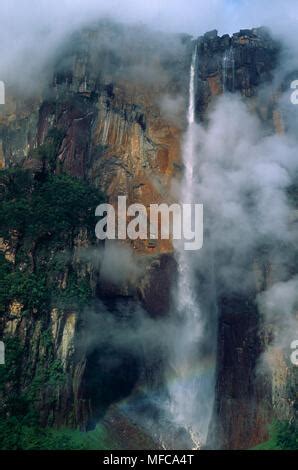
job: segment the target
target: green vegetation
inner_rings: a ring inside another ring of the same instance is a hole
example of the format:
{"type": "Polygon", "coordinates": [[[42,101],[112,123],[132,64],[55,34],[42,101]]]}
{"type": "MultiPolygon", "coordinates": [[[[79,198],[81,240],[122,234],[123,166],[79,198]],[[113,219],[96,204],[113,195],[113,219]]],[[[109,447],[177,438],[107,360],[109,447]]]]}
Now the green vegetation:
{"type": "Polygon", "coordinates": [[[298,450],[298,431],[297,426],[294,422],[290,423],[286,421],[275,421],[270,427],[270,435],[269,440],[256,446],[254,450],[298,450]]]}
{"type": "Polygon", "coordinates": [[[34,149],[32,153],[32,157],[37,159],[41,161],[43,165],[43,170],[47,166],[49,167],[50,171],[54,171],[56,168],[57,155],[60,147],[61,147],[62,141],[64,137],[64,132],[57,128],[51,128],[45,140],[45,142],[36,149],[34,149]]]}
{"type": "MultiPolygon", "coordinates": [[[[6,360],[5,365],[0,368],[0,395],[1,399],[0,412],[0,420],[8,416],[25,426],[37,425],[38,423],[35,406],[39,399],[42,393],[47,393],[47,397],[53,397],[57,388],[65,383],[65,375],[60,361],[54,357],[51,338],[49,338],[49,332],[45,331],[41,336],[40,342],[44,352],[43,356],[38,361],[35,372],[30,382],[24,385],[24,379],[32,364],[26,362],[26,346],[22,344],[18,337],[7,337],[5,341],[6,349],[6,360]]],[[[52,398],[47,398],[47,403],[50,404],[52,398]]]]}
{"type": "Polygon", "coordinates": [[[20,170],[1,170],[0,177],[1,196],[3,200],[0,210],[0,228],[3,236],[8,236],[12,230],[17,230],[25,239],[33,241],[43,237],[59,239],[65,234],[75,233],[83,226],[94,228],[95,219],[94,214],[95,208],[102,200],[102,196],[97,190],[86,183],[68,175],[48,175],[41,181],[34,179],[31,173],[20,170]]]}
{"type": "Polygon", "coordinates": [[[3,255],[0,256],[0,274],[2,281],[0,289],[0,312],[5,313],[11,300],[16,300],[23,304],[25,312],[34,310],[40,313],[48,310],[49,305],[61,307],[83,307],[91,297],[90,283],[88,278],[79,277],[73,268],[67,254],[67,250],[71,250],[74,239],[81,229],[85,229],[89,234],[93,233],[96,221],[94,215],[95,207],[102,202],[102,195],[94,188],[82,181],[67,175],[54,175],[44,176],[41,181],[34,178],[31,173],[17,169],[0,171],[0,189],[3,201],[0,208],[0,236],[10,241],[13,232],[17,233],[19,247],[16,254],[16,266],[6,261],[3,255]],[[66,273],[68,278],[62,290],[60,284],[61,276],[66,273]]]}
{"type": "Polygon", "coordinates": [[[4,314],[7,310],[10,302],[15,299],[21,302],[24,306],[24,310],[31,309],[44,310],[49,304],[49,299],[50,293],[46,286],[46,275],[38,275],[34,273],[29,273],[14,269],[12,264],[5,259],[3,253],[0,253],[0,276],[1,280],[0,291],[0,313],[4,314]]]}
{"type": "MultiPolygon", "coordinates": [[[[49,315],[52,308],[80,310],[92,299],[89,276],[75,266],[72,257],[74,239],[82,230],[92,239],[96,222],[94,214],[96,206],[103,201],[102,195],[96,189],[85,182],[67,175],[50,175],[43,171],[35,174],[21,169],[8,169],[0,171],[0,236],[15,248],[15,262],[8,261],[0,252],[0,315],[13,315],[9,308],[12,301],[16,301],[23,305],[21,316],[31,316],[26,328],[33,326],[37,318],[41,323],[41,333],[34,345],[21,341],[19,337],[5,337],[5,366],[0,367],[0,449],[100,449],[109,447],[105,430],[100,427],[88,433],[67,429],[56,430],[50,427],[54,422],[51,412],[46,421],[48,427],[42,429],[39,413],[40,406],[55,408],[57,398],[67,384],[67,377],[60,361],[56,356],[49,321],[49,315]],[[34,346],[38,348],[36,352],[29,350],[34,346]]],[[[57,134],[50,134],[44,145],[35,151],[48,163],[53,165],[57,147],[63,135],[57,134]]]]}
{"type": "MultiPolygon", "coordinates": [[[[44,358],[38,363],[37,370],[32,381],[24,387],[21,382],[22,373],[27,365],[24,361],[25,357],[25,348],[17,337],[6,338],[6,364],[0,368],[0,450],[12,450],[21,449],[25,450],[66,449],[107,449],[112,446],[111,439],[103,426],[98,425],[94,431],[86,432],[81,432],[77,430],[67,429],[42,428],[39,424],[38,416],[35,405],[40,393],[48,393],[50,389],[57,390],[57,386],[65,384],[65,376],[60,361],[51,356],[51,340],[49,331],[45,331],[42,335],[41,342],[45,350],[44,358]]],[[[49,393],[49,397],[54,395],[49,393]]]]}
{"type": "Polygon", "coordinates": [[[89,279],[85,278],[79,278],[75,272],[70,272],[67,279],[67,284],[65,289],[56,288],[54,294],[56,298],[55,306],[62,308],[73,309],[79,308],[80,309],[84,307],[90,300],[92,296],[92,292],[90,286],[89,279]]]}
{"type": "MultiPolygon", "coordinates": [[[[0,394],[2,394],[6,386],[10,384],[18,388],[18,385],[20,376],[20,372],[22,368],[22,359],[23,349],[21,344],[18,338],[14,337],[10,337],[5,341],[6,349],[6,356],[5,354],[6,363],[4,367],[0,367],[0,394]]],[[[0,414],[3,408],[4,404],[2,400],[0,403],[0,414]]]]}
{"type": "Polygon", "coordinates": [[[112,444],[107,432],[103,426],[98,425],[94,431],[85,432],[81,432],[77,430],[65,429],[59,429],[31,427],[23,424],[16,417],[5,419],[0,419],[0,450],[89,450],[102,450],[111,448],[112,444]]]}

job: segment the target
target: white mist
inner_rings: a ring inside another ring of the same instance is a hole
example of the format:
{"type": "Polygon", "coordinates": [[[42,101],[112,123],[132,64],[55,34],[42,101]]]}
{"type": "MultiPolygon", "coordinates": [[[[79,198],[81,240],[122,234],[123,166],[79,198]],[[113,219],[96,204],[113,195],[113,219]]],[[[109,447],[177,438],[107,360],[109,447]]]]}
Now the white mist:
{"type": "MultiPolygon", "coordinates": [[[[191,261],[193,256],[191,252],[185,250],[182,242],[175,245],[178,265],[178,283],[175,298],[177,317],[177,328],[173,354],[171,356],[172,377],[168,385],[170,401],[170,410],[177,427],[185,429],[194,448],[198,448],[202,438],[194,410],[198,409],[199,405],[197,401],[198,381],[197,372],[198,354],[198,345],[202,334],[200,310],[196,295],[194,280],[195,276],[193,270],[191,261]]],[[[194,193],[195,134],[197,127],[195,120],[195,81],[197,48],[193,54],[190,70],[189,91],[189,101],[187,113],[187,128],[183,148],[183,159],[185,170],[181,188],[181,202],[186,203],[194,203],[194,193]]]]}

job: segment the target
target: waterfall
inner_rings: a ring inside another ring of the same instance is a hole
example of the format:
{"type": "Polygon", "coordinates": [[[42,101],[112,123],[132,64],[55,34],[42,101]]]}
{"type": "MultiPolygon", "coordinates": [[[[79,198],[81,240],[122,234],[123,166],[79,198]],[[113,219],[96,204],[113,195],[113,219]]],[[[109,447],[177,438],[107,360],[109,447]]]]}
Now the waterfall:
{"type": "MultiPolygon", "coordinates": [[[[178,276],[173,295],[173,310],[171,315],[165,319],[164,327],[168,328],[157,332],[166,336],[162,339],[164,347],[161,361],[157,360],[158,378],[156,383],[133,395],[121,404],[122,410],[151,435],[163,449],[199,449],[205,444],[212,410],[214,395],[216,332],[210,326],[216,323],[214,316],[216,298],[215,285],[214,258],[212,250],[207,243],[203,250],[197,252],[184,250],[184,240],[173,240],[178,270],[178,276]],[[205,282],[202,292],[198,292],[197,272],[209,279],[209,288],[205,282]]],[[[183,141],[182,153],[185,170],[181,183],[180,198],[181,203],[199,203],[196,171],[196,145],[200,128],[195,120],[196,72],[198,65],[198,53],[195,47],[192,57],[189,75],[189,87],[188,106],[186,115],[187,125],[183,141]]],[[[150,367],[153,371],[155,366],[155,357],[150,367]]]]}
{"type": "Polygon", "coordinates": [[[227,73],[227,62],[228,58],[227,56],[227,52],[226,50],[223,56],[222,67],[222,79],[223,93],[227,92],[226,91],[227,73]]]}
{"type": "MultiPolygon", "coordinates": [[[[200,446],[200,431],[193,412],[199,408],[197,392],[199,387],[197,373],[196,374],[199,359],[198,346],[202,332],[199,304],[195,295],[196,291],[194,283],[195,277],[192,261],[193,256],[190,251],[185,251],[182,243],[175,245],[178,265],[178,282],[176,294],[177,330],[176,334],[174,352],[171,359],[171,365],[174,376],[170,382],[169,389],[171,414],[175,417],[175,424],[187,433],[194,449],[200,446]]],[[[186,203],[192,203],[194,198],[194,172],[195,144],[194,140],[196,128],[195,117],[195,78],[197,55],[197,48],[195,48],[192,58],[189,83],[189,101],[187,113],[187,129],[185,135],[183,149],[183,158],[185,171],[181,187],[181,202],[186,203]]]]}
{"type": "Polygon", "coordinates": [[[230,47],[230,49],[226,50],[223,57],[222,66],[222,74],[223,92],[225,93],[227,90],[233,92],[235,87],[235,63],[234,52],[233,47],[230,47]],[[231,75],[231,79],[230,80],[229,75],[231,75]],[[229,84],[230,82],[230,86],[228,86],[229,84]]]}

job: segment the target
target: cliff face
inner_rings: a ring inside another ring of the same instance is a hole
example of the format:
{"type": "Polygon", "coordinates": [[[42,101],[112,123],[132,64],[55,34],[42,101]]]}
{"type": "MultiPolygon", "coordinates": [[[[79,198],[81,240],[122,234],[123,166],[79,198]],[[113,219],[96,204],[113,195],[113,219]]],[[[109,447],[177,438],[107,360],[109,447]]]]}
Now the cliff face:
{"type": "Polygon", "coordinates": [[[242,30],[232,36],[226,35],[219,37],[216,31],[212,31],[199,38],[197,45],[199,58],[198,65],[198,76],[196,110],[198,119],[204,120],[210,99],[215,96],[225,92],[240,92],[243,97],[252,98],[256,97],[258,88],[262,85],[271,81],[273,77],[273,72],[277,64],[279,48],[277,44],[273,42],[267,31],[262,28],[257,28],[252,30],[242,30]]]}
{"type": "MultiPolygon", "coordinates": [[[[116,314],[124,321],[136,307],[145,311],[149,317],[157,318],[169,314],[171,287],[175,279],[176,265],[171,243],[161,239],[154,243],[137,240],[128,243],[136,264],[142,267],[118,283],[103,276],[101,260],[96,259],[103,245],[95,239],[94,230],[96,219],[92,218],[96,205],[103,201],[116,205],[118,195],[127,195],[127,204],[140,202],[146,206],[152,203],[173,202],[172,181],[182,175],[181,148],[185,122],[189,69],[193,44],[189,37],[171,37],[172,47],[164,47],[165,37],[156,44],[151,36],[130,54],[124,54],[139,38],[136,31],[129,40],[122,30],[105,25],[100,30],[85,31],[74,37],[61,53],[50,75],[51,81],[41,96],[24,99],[12,95],[0,117],[0,163],[5,172],[1,180],[1,189],[6,206],[4,230],[0,248],[4,256],[3,269],[7,283],[21,284],[30,279],[23,289],[11,289],[1,318],[0,331],[11,354],[11,366],[18,365],[16,373],[6,377],[1,409],[7,417],[12,413],[8,395],[21,396],[26,410],[31,399],[38,411],[40,423],[44,425],[70,425],[85,428],[103,415],[109,405],[132,393],[137,383],[158,374],[160,357],[145,365],[139,355],[129,355],[126,350],[114,351],[107,341],[100,348],[90,351],[82,346],[89,310],[110,318],[115,314],[115,304],[119,301],[121,305],[116,314]],[[14,203],[18,204],[17,218],[25,207],[31,218],[18,224],[7,215],[14,203]],[[10,170],[18,168],[28,171],[25,181],[10,170]],[[35,304],[28,296],[34,289],[41,293],[35,304]],[[112,35],[120,36],[116,47],[109,42],[112,35]],[[49,221],[43,219],[44,213],[53,215],[49,221]],[[101,364],[109,362],[110,366],[104,370],[101,364]],[[57,223],[67,219],[66,227],[57,223]],[[24,222],[31,230],[24,230],[24,222]]],[[[283,375],[283,354],[277,351],[276,377],[255,377],[258,360],[268,343],[269,332],[251,298],[221,297],[219,301],[218,348],[216,398],[210,432],[209,447],[246,448],[266,439],[266,427],[284,401],[282,416],[291,416],[288,388],[289,378],[283,375]]],[[[252,109],[272,128],[282,132],[282,124],[273,99],[265,104],[257,98],[257,88],[270,80],[278,57],[278,47],[263,30],[245,30],[232,36],[218,37],[216,32],[208,33],[197,41],[198,63],[196,74],[196,118],[206,124],[208,111],[216,96],[226,92],[239,92],[250,101],[252,109]]],[[[270,282],[264,274],[263,288],[270,282]]],[[[256,273],[256,292],[260,289],[256,273]]]]}
{"type": "MultiPolygon", "coordinates": [[[[25,99],[10,95],[1,117],[0,145],[1,166],[7,170],[2,182],[3,194],[8,204],[14,200],[13,193],[18,184],[8,171],[14,168],[21,168],[31,175],[24,189],[29,205],[35,205],[31,200],[50,175],[55,175],[59,188],[59,175],[67,174],[82,181],[83,187],[76,188],[75,180],[68,181],[70,193],[82,189],[81,197],[90,216],[94,215],[95,207],[102,201],[111,202],[116,208],[118,195],[127,195],[127,204],[140,202],[144,205],[172,201],[171,180],[181,172],[180,157],[181,135],[183,131],[185,108],[183,103],[178,116],[171,116],[161,102],[166,94],[170,100],[184,93],[190,57],[188,53],[189,39],[172,37],[174,51],[166,50],[159,56],[152,55],[153,43],[142,44],[140,50],[132,44],[140,42],[140,32],[131,31],[129,38],[121,28],[108,24],[91,31],[87,30],[71,39],[55,65],[50,86],[45,86],[43,96],[25,99]],[[136,69],[143,60],[146,64],[141,70],[136,69]],[[111,38],[106,43],[102,46],[103,37],[111,38]],[[128,44],[121,50],[122,40],[128,44]],[[116,33],[118,45],[112,39],[116,33]]],[[[153,317],[167,314],[170,302],[170,288],[176,268],[171,242],[164,240],[151,243],[137,240],[128,244],[134,265],[142,266],[117,283],[102,276],[101,261],[96,262],[102,245],[96,240],[94,231],[96,220],[90,225],[81,214],[67,232],[61,231],[56,242],[50,228],[37,235],[27,236],[23,229],[7,226],[1,244],[1,249],[13,272],[21,271],[36,277],[43,271],[46,289],[54,289],[43,306],[28,306],[22,295],[16,292],[7,304],[1,323],[1,331],[5,341],[13,337],[18,339],[18,347],[22,356],[22,371],[16,383],[6,385],[27,396],[31,393],[38,409],[41,423],[58,425],[69,424],[84,427],[110,402],[130,393],[139,376],[140,365],[124,352],[120,353],[99,351],[88,358],[78,344],[80,335],[84,336],[85,309],[104,311],[99,315],[111,315],[111,302],[133,303],[153,317]],[[57,380],[44,390],[31,392],[29,383],[40,379],[40,366],[51,369],[57,367],[57,380]],[[98,363],[99,355],[116,354],[115,362],[120,362],[120,367],[110,368],[110,378],[105,379],[98,363]],[[69,289],[81,290],[86,299],[82,303],[57,301],[60,295],[68,297],[69,289]],[[97,395],[90,385],[95,374],[100,375],[99,382],[93,386],[105,390],[97,395]],[[59,267],[52,268],[53,258],[59,258],[59,267]],[[106,304],[93,305],[100,301],[106,304]]],[[[51,198],[50,211],[73,197],[65,190],[65,195],[42,193],[42,198],[51,198]]],[[[72,200],[73,204],[80,204],[79,197],[72,200]]],[[[154,42],[153,36],[147,39],[154,42]]],[[[116,269],[122,269],[121,263],[116,269]]]]}
{"type": "MultiPolygon", "coordinates": [[[[271,347],[277,326],[270,324],[263,317],[257,306],[256,298],[259,293],[267,289],[281,277],[284,268],[272,264],[272,258],[255,253],[254,259],[247,263],[246,271],[252,275],[254,285],[248,294],[222,292],[219,284],[218,313],[217,366],[214,412],[211,420],[207,445],[211,448],[238,449],[248,449],[268,438],[268,424],[275,419],[295,419],[295,396],[293,392],[297,378],[295,367],[290,364],[288,351],[273,346],[270,353],[272,357],[270,367],[265,370],[261,365],[263,354],[271,347]]],[[[227,35],[219,37],[216,31],[209,32],[197,41],[198,61],[196,103],[197,119],[208,123],[208,112],[217,96],[223,93],[239,93],[246,100],[251,111],[257,115],[269,132],[283,134],[284,128],[277,103],[278,93],[277,89],[264,99],[258,89],[270,84],[279,56],[279,46],[271,39],[266,30],[261,28],[252,30],[242,30],[231,37],[227,35]]],[[[245,133],[245,121],[243,127],[245,133]]]]}

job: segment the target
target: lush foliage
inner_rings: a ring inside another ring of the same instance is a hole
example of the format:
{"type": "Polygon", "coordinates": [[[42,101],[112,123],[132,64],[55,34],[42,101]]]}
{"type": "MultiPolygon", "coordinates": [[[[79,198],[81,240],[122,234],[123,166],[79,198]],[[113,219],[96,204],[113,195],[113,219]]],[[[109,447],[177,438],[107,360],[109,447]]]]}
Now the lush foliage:
{"type": "Polygon", "coordinates": [[[15,417],[5,419],[0,419],[0,433],[1,437],[0,444],[0,450],[64,450],[68,449],[81,450],[98,450],[111,448],[111,441],[106,431],[102,426],[98,426],[94,431],[85,432],[81,432],[77,430],[65,429],[42,428],[25,425],[15,417]]]}
{"type": "MultiPolygon", "coordinates": [[[[81,309],[91,298],[90,281],[88,275],[80,274],[73,264],[72,257],[74,239],[82,230],[92,237],[96,221],[94,216],[95,208],[102,200],[102,196],[95,188],[80,180],[67,175],[50,175],[43,171],[35,174],[19,169],[0,170],[0,236],[9,242],[9,247],[15,247],[15,262],[6,259],[3,253],[0,253],[0,315],[15,315],[10,309],[11,302],[16,301],[22,304],[21,316],[30,315],[33,320],[28,322],[29,328],[38,317],[41,323],[41,333],[36,344],[37,349],[36,354],[29,350],[33,345],[22,342],[17,336],[5,338],[5,366],[0,366],[0,449],[60,449],[103,448],[107,446],[105,430],[100,428],[88,433],[65,429],[41,428],[37,404],[44,403],[51,408],[55,403],[59,389],[63,390],[67,379],[61,363],[55,354],[52,335],[49,325],[49,313],[54,306],[63,309],[81,309]]],[[[42,157],[48,165],[53,163],[60,135],[50,135],[43,147],[37,148],[38,158],[42,157]]],[[[47,418],[48,427],[52,425],[52,417],[47,418]]]]}
{"type": "Polygon", "coordinates": [[[54,171],[56,167],[57,161],[57,155],[63,139],[64,137],[64,132],[61,130],[56,128],[52,128],[49,132],[46,138],[44,143],[35,150],[37,159],[41,160],[43,164],[43,170],[48,166],[50,171],[54,171]]]}
{"type": "Polygon", "coordinates": [[[3,235],[9,235],[12,230],[16,230],[26,239],[35,240],[41,237],[50,237],[61,238],[64,233],[76,232],[81,226],[94,227],[94,209],[102,201],[102,197],[96,189],[78,179],[65,175],[54,175],[44,176],[43,180],[34,179],[31,173],[20,170],[3,170],[0,174],[1,195],[3,200],[0,209],[0,228],[3,235]]]}
{"type": "Polygon", "coordinates": [[[0,253],[0,276],[1,280],[0,291],[0,313],[4,313],[7,311],[9,303],[15,299],[21,302],[24,307],[24,313],[28,309],[34,309],[43,310],[49,303],[49,299],[50,293],[46,285],[46,278],[45,274],[38,274],[14,269],[12,264],[5,259],[3,253],[0,253]]]}
{"type": "Polygon", "coordinates": [[[65,381],[65,377],[61,362],[53,356],[52,342],[49,339],[49,332],[45,331],[41,336],[40,340],[40,344],[44,352],[37,365],[32,379],[25,386],[21,379],[30,368],[31,364],[26,362],[26,348],[16,336],[6,338],[5,343],[6,348],[5,353],[5,365],[0,368],[0,394],[1,398],[0,417],[8,416],[13,417],[24,425],[30,425],[38,423],[35,406],[35,403],[38,399],[41,393],[47,392],[48,396],[52,396],[54,392],[59,385],[63,385],[65,381]]]}
{"type": "Polygon", "coordinates": [[[56,389],[58,385],[63,385],[65,377],[59,360],[49,356],[48,352],[51,347],[49,332],[45,331],[41,338],[42,345],[45,349],[45,357],[38,365],[37,370],[32,381],[24,387],[20,382],[21,372],[28,365],[24,363],[24,347],[17,337],[6,338],[6,364],[0,368],[0,450],[33,449],[107,449],[112,445],[106,430],[103,426],[99,426],[93,431],[83,433],[77,430],[65,429],[41,428],[38,423],[38,415],[34,406],[39,394],[44,392],[50,388],[56,389]]]}
{"type": "Polygon", "coordinates": [[[290,423],[286,421],[275,421],[270,427],[270,436],[269,440],[257,446],[255,449],[260,450],[298,450],[298,433],[297,424],[294,422],[290,423]]]}
{"type": "Polygon", "coordinates": [[[6,170],[0,172],[0,188],[3,201],[0,208],[0,234],[5,239],[10,240],[15,230],[17,234],[19,246],[16,255],[16,266],[8,263],[1,254],[0,261],[0,273],[2,281],[0,289],[0,312],[5,313],[11,300],[18,300],[23,306],[23,311],[34,311],[41,312],[47,309],[54,299],[57,306],[82,307],[90,299],[91,291],[88,279],[80,278],[72,267],[66,252],[71,249],[74,238],[82,228],[92,234],[96,222],[94,214],[95,208],[102,200],[101,194],[93,187],[75,178],[65,175],[44,175],[41,179],[35,179],[31,173],[20,170],[6,170]],[[59,283],[59,273],[68,273],[66,285],[61,289],[59,283]]]}

